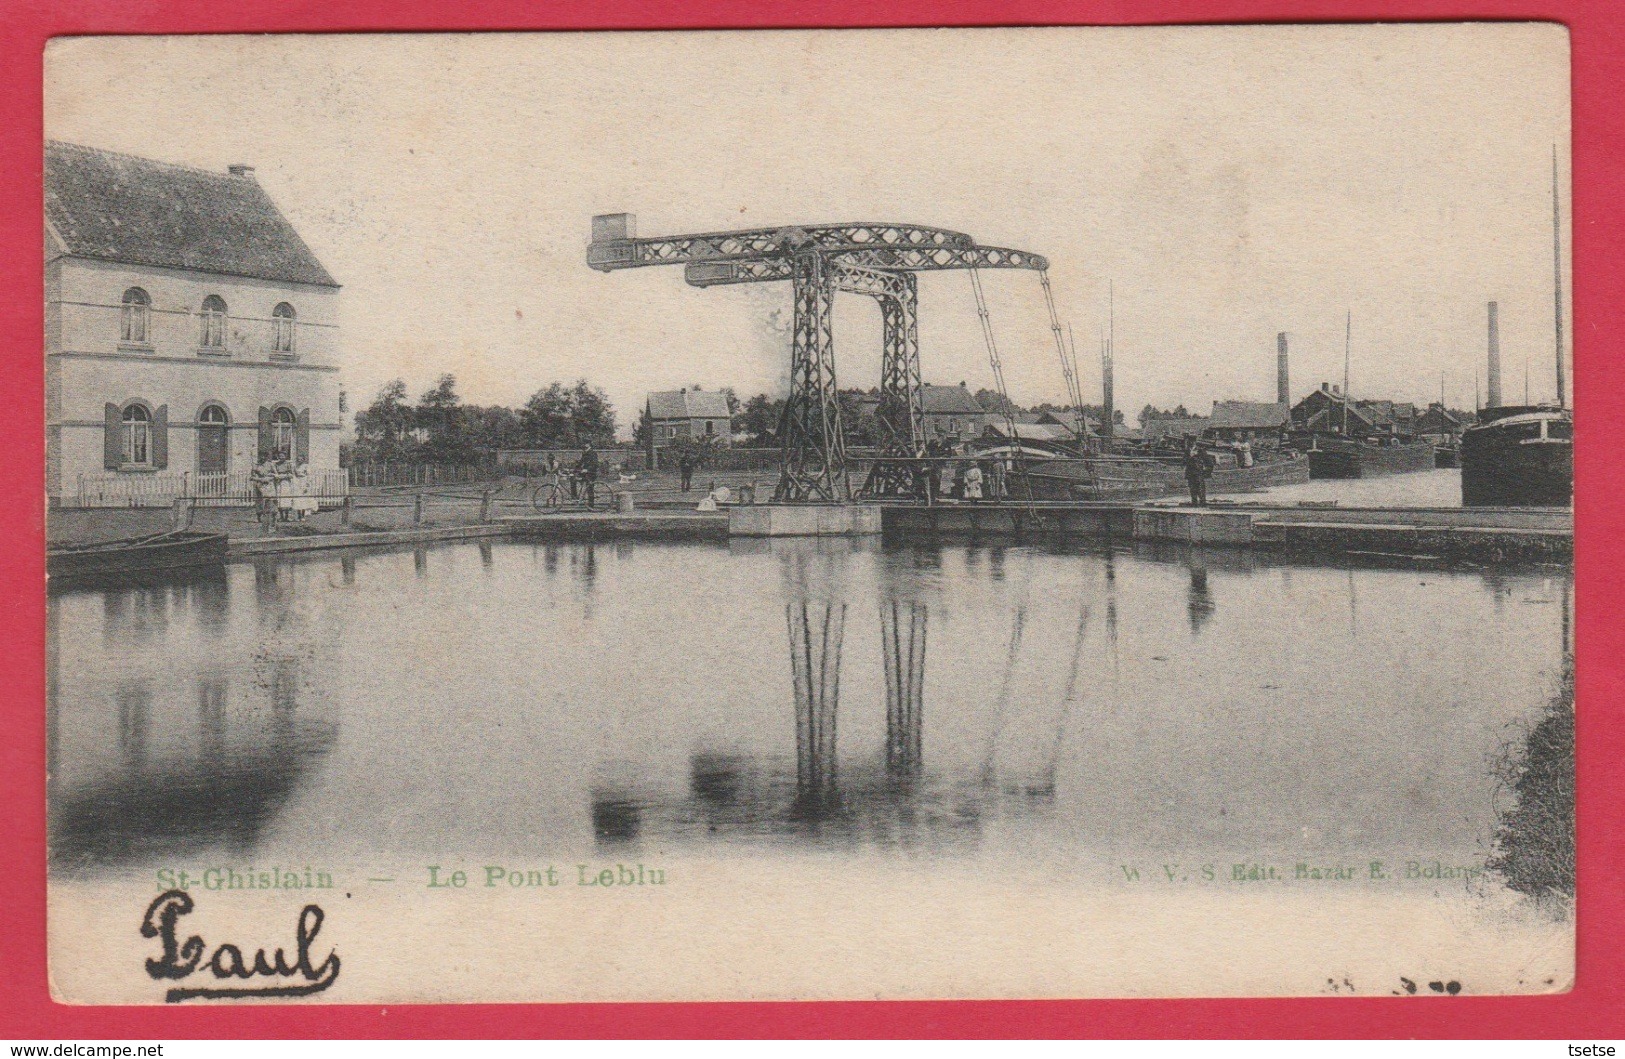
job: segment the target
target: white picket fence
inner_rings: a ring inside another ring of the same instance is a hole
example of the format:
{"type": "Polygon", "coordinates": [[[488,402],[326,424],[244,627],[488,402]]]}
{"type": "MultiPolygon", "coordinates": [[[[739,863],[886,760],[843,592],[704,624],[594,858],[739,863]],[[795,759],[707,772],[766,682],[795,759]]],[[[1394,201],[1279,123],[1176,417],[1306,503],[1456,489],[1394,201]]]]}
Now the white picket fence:
{"type": "MultiPolygon", "coordinates": [[[[203,507],[234,507],[253,506],[258,496],[248,471],[210,474],[80,474],[73,506],[84,508],[119,508],[168,507],[181,498],[203,507]]],[[[348,474],[343,468],[311,471],[309,495],[315,496],[322,508],[337,507],[349,493],[348,474]]]]}

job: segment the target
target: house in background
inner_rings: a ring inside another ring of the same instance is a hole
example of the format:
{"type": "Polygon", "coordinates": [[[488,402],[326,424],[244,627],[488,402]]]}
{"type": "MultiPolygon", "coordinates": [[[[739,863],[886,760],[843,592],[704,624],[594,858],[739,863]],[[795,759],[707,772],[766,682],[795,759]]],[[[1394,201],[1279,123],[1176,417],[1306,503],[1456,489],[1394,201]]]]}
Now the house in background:
{"type": "Polygon", "coordinates": [[[1291,409],[1294,429],[1319,433],[1343,433],[1346,403],[1347,434],[1352,437],[1375,437],[1414,436],[1417,432],[1418,414],[1414,403],[1383,400],[1347,400],[1336,385],[1323,382],[1320,388],[1312,392],[1291,409]]]}
{"type": "Polygon", "coordinates": [[[680,437],[708,440],[720,445],[731,444],[731,416],[725,392],[685,388],[678,391],[652,392],[647,395],[646,406],[649,425],[648,443],[651,465],[658,450],[669,446],[680,437]]]}
{"type": "Polygon", "coordinates": [[[1448,410],[1439,402],[1431,402],[1426,411],[1416,417],[1413,428],[1415,434],[1436,444],[1450,444],[1459,439],[1466,426],[1462,419],[1448,410]]]}
{"type": "Polygon", "coordinates": [[[926,442],[960,444],[981,436],[987,425],[996,420],[1003,422],[1004,417],[987,413],[966,386],[962,383],[957,386],[922,384],[920,392],[923,431],[926,442]]]}
{"type": "Polygon", "coordinates": [[[1289,404],[1245,401],[1214,401],[1212,413],[1202,433],[1205,437],[1230,441],[1249,441],[1277,437],[1291,426],[1291,412],[1289,404]]]}
{"type": "Polygon", "coordinates": [[[1142,412],[1139,420],[1142,437],[1146,442],[1155,443],[1165,438],[1181,439],[1188,436],[1200,437],[1209,425],[1209,417],[1193,415],[1177,410],[1171,413],[1153,412],[1142,412]]]}
{"type": "Polygon", "coordinates": [[[135,495],[156,476],[174,493],[177,481],[248,472],[263,458],[281,451],[316,474],[339,468],[338,286],[243,164],[215,172],[58,142],[48,142],[45,156],[46,284],[46,480],[51,504],[72,503],[85,479],[135,495]]]}

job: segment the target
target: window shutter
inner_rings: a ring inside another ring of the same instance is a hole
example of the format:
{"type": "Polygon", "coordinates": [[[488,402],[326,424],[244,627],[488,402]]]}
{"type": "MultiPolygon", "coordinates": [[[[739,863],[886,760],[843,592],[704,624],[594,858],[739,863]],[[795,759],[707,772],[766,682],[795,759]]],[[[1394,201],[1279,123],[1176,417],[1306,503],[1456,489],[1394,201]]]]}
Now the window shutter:
{"type": "Polygon", "coordinates": [[[271,422],[272,410],[265,406],[260,406],[258,410],[258,462],[262,463],[270,457],[272,444],[271,422]]]}
{"type": "Polygon", "coordinates": [[[167,404],[158,406],[154,414],[152,423],[151,456],[153,467],[160,470],[167,468],[167,404]]]}
{"type": "Polygon", "coordinates": [[[122,437],[122,418],[120,406],[113,403],[105,403],[104,469],[116,470],[121,466],[123,450],[122,437]]]}
{"type": "Polygon", "coordinates": [[[296,426],[294,447],[296,455],[295,460],[296,465],[309,462],[309,444],[310,414],[309,409],[305,408],[299,411],[296,418],[296,426]]]}

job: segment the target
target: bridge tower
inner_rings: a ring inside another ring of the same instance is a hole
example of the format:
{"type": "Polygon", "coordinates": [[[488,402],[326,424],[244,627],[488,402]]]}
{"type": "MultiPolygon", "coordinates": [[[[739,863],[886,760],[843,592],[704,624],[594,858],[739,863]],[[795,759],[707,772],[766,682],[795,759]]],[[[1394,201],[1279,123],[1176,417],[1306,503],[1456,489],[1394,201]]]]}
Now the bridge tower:
{"type": "Polygon", "coordinates": [[[780,435],[783,450],[781,474],[774,496],[776,502],[845,502],[855,497],[848,473],[835,370],[832,313],[836,291],[865,295],[879,301],[883,320],[881,402],[877,413],[883,436],[882,456],[857,494],[867,497],[904,496],[912,492],[912,465],[897,461],[918,457],[924,452],[915,272],[954,269],[1010,268],[1045,271],[1046,259],[1024,251],[977,245],[967,234],[909,224],[865,223],[781,227],[651,238],[637,238],[632,214],[594,216],[586,263],[600,272],[665,264],[684,264],[686,282],[699,287],[788,280],[792,287],[793,318],[790,383],[780,435]]]}

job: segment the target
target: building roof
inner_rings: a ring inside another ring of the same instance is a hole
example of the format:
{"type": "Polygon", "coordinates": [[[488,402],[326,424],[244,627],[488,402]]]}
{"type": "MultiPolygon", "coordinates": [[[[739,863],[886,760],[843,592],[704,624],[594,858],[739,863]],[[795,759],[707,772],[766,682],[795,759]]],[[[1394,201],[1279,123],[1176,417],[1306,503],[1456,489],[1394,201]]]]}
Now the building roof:
{"type": "Polygon", "coordinates": [[[1166,436],[1178,436],[1186,434],[1199,434],[1209,426],[1209,417],[1203,416],[1153,414],[1144,418],[1141,426],[1143,437],[1148,440],[1154,440],[1166,436]]]}
{"type": "Polygon", "coordinates": [[[1091,432],[1098,433],[1101,425],[1097,419],[1086,414],[1081,414],[1075,409],[1065,409],[1060,411],[1049,411],[1041,414],[1039,421],[1068,428],[1069,433],[1091,432]]]}
{"type": "MultiPolygon", "coordinates": [[[[1316,432],[1341,432],[1344,421],[1342,403],[1332,404],[1310,416],[1305,425],[1310,430],[1316,432]]],[[[1348,423],[1353,428],[1364,430],[1371,430],[1381,425],[1357,401],[1348,406],[1348,423]]]]}
{"type": "Polygon", "coordinates": [[[1285,403],[1274,403],[1239,401],[1215,401],[1207,428],[1230,429],[1277,429],[1290,423],[1290,406],[1285,403]]]}
{"type": "Polygon", "coordinates": [[[1014,437],[1020,440],[1051,442],[1062,442],[1071,441],[1074,436],[1072,431],[1058,424],[1015,423],[1013,435],[1010,424],[1001,417],[996,417],[987,426],[985,433],[1002,437],[1014,437]]]}
{"type": "Polygon", "coordinates": [[[47,141],[45,163],[45,209],[47,222],[68,255],[130,264],[165,267],[330,287],[338,286],[253,176],[209,171],[56,141],[47,141]]]}
{"type": "Polygon", "coordinates": [[[965,386],[943,386],[928,384],[922,384],[920,394],[923,414],[956,415],[982,415],[985,411],[965,386]]]}
{"type": "Polygon", "coordinates": [[[1462,424],[1462,419],[1449,411],[1439,404],[1435,403],[1429,406],[1427,411],[1418,416],[1418,424],[1430,424],[1437,423],[1444,426],[1458,426],[1462,424]]]}
{"type": "Polygon", "coordinates": [[[648,394],[648,406],[650,417],[657,420],[706,418],[729,418],[730,414],[725,393],[719,391],[695,390],[653,392],[648,394]]]}

